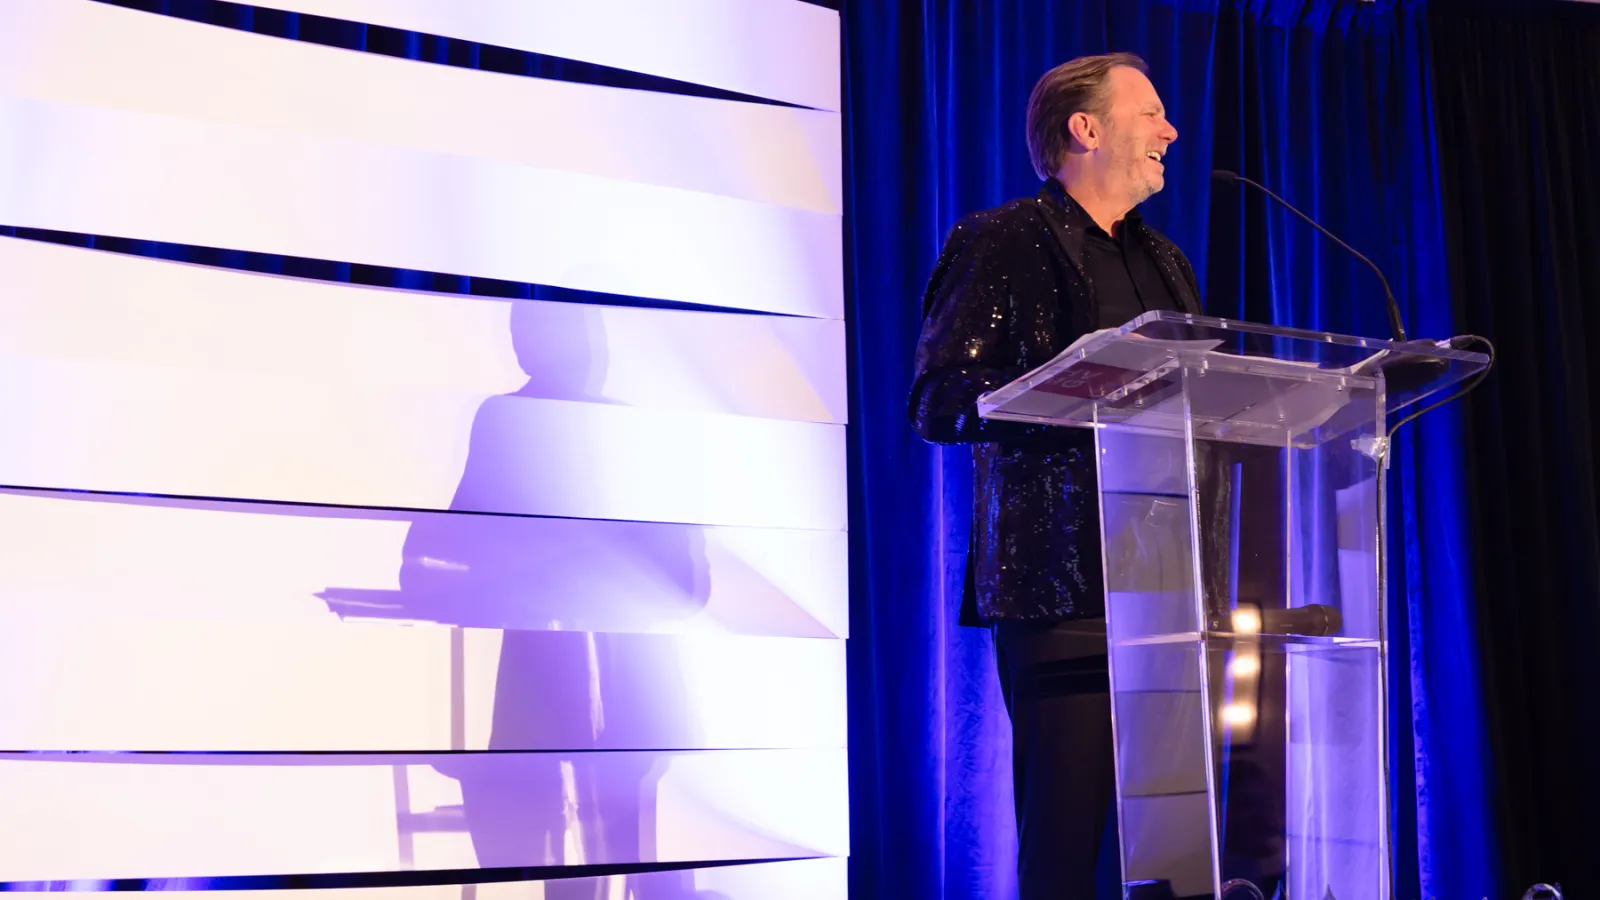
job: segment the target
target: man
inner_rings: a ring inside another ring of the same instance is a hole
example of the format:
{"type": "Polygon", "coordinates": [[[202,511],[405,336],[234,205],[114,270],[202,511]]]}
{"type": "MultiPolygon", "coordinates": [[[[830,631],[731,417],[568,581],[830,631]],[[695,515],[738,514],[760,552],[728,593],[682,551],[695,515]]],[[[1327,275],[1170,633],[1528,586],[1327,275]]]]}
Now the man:
{"type": "Polygon", "coordinates": [[[991,626],[1013,731],[1021,900],[1091,900],[1096,858],[1109,832],[1114,773],[1105,643],[1104,598],[1092,435],[1082,430],[981,420],[976,399],[1049,360],[1087,331],[1120,325],[1150,309],[1200,312],[1198,285],[1188,260],[1170,241],[1142,222],[1134,208],[1164,186],[1163,157],[1177,136],[1140,59],[1128,53],[1074,59],[1044,74],[1030,96],[1026,126],[1033,167],[1046,182],[1036,196],[967,216],[952,231],[928,284],[910,408],[914,427],[929,442],[973,444],[975,510],[962,621],[991,626]]]}

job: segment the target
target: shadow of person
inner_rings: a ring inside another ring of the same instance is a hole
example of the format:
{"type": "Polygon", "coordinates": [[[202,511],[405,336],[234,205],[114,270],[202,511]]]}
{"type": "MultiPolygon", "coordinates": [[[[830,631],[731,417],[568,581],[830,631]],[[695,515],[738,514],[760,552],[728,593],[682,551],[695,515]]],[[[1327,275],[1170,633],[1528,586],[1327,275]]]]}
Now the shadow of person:
{"type": "MultiPolygon", "coordinates": [[[[486,628],[637,633],[664,630],[701,610],[710,594],[703,528],[685,525],[503,515],[419,515],[411,521],[403,549],[399,594],[351,611],[370,616],[376,604],[386,616],[486,628]]],[[[609,487],[598,429],[585,433],[584,404],[615,406],[603,393],[609,356],[601,310],[578,303],[512,302],[509,319],[511,343],[527,381],[514,392],[485,399],[473,417],[464,467],[448,509],[461,512],[540,509],[545,498],[559,497],[564,507],[601,509],[609,487]],[[557,421],[570,426],[564,433],[551,433],[557,421]]]]}
{"type": "MultiPolygon", "coordinates": [[[[655,793],[670,750],[697,747],[698,735],[673,637],[657,633],[703,608],[710,591],[702,530],[686,526],[473,514],[486,510],[526,509],[523,499],[557,494],[580,505],[604,491],[607,473],[596,465],[598,434],[584,433],[582,415],[564,417],[579,426],[566,433],[549,434],[548,400],[612,405],[603,393],[608,359],[602,310],[578,304],[515,301],[510,309],[511,343],[527,381],[514,393],[488,398],[474,415],[464,469],[449,508],[454,514],[420,514],[410,522],[396,591],[378,603],[363,597],[361,614],[502,629],[487,753],[454,754],[433,767],[461,784],[464,820],[481,868],[657,862],[655,793]]],[[[630,876],[629,891],[636,900],[694,897],[692,873],[630,876]]],[[[592,896],[592,879],[547,882],[546,897],[558,900],[592,896]]],[[[353,602],[331,589],[329,607],[353,602]]],[[[455,741],[461,741],[463,712],[456,708],[455,741]]]]}

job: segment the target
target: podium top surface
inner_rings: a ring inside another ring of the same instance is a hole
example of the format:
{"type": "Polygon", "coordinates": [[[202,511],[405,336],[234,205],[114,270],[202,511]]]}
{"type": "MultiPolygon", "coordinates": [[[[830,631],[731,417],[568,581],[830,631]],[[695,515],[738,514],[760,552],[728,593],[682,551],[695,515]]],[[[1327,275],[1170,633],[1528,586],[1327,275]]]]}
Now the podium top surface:
{"type": "Polygon", "coordinates": [[[1197,439],[1307,447],[1350,433],[1376,433],[1389,416],[1433,395],[1440,395],[1489,365],[1487,355],[1441,347],[1430,341],[1396,342],[1256,324],[1166,311],[1148,312],[1120,327],[1088,334],[1054,359],[979,399],[979,413],[987,418],[1066,426],[1123,428],[1148,433],[1192,434],[1197,439]]]}

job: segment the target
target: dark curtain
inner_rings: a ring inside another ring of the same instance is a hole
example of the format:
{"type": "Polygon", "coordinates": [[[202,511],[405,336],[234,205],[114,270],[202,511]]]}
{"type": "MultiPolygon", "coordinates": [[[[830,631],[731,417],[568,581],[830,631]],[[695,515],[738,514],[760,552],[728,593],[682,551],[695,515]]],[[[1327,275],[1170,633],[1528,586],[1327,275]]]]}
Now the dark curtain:
{"type": "Polygon", "coordinates": [[[1489,336],[1500,351],[1498,369],[1467,406],[1471,516],[1487,712],[1494,748],[1495,814],[1502,823],[1506,877],[1500,895],[1511,896],[1536,880],[1561,881],[1568,897],[1600,893],[1600,701],[1600,500],[1597,496],[1596,414],[1600,409],[1600,366],[1592,361],[1600,336],[1600,15],[1576,4],[1559,4],[1536,11],[1441,10],[1432,15],[1445,216],[1461,328],[1489,336]]]}
{"type": "MultiPolygon", "coordinates": [[[[998,696],[987,633],[956,625],[972,489],[967,452],[929,447],[911,435],[904,413],[922,285],[945,233],[960,215],[1036,191],[1021,129],[1027,93],[1045,69],[1080,54],[1129,49],[1145,57],[1180,136],[1167,159],[1167,189],[1145,205],[1146,219],[1177,241],[1197,265],[1211,314],[1386,337],[1381,290],[1369,271],[1260,198],[1211,183],[1212,167],[1231,168],[1266,183],[1348,238],[1389,273],[1415,333],[1440,337],[1456,332],[1447,290],[1423,15],[1409,5],[1333,0],[1278,2],[1211,0],[954,0],[916,4],[861,1],[844,5],[847,94],[847,227],[852,355],[852,896],[1003,899],[1014,894],[1008,723],[998,696]]],[[[1447,409],[1403,431],[1390,474],[1391,734],[1398,897],[1479,897],[1493,893],[1493,842],[1483,810],[1484,744],[1465,542],[1459,417],[1447,409]]]]}

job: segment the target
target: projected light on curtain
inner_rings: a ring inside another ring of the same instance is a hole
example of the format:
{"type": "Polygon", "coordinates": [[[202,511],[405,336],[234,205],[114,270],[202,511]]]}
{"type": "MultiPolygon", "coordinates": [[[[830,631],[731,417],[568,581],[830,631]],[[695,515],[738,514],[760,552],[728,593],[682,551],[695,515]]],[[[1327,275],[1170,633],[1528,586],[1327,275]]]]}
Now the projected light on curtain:
{"type": "MultiPolygon", "coordinates": [[[[184,891],[372,888],[405,900],[571,897],[779,900],[844,897],[847,830],[844,643],[847,633],[838,13],[794,0],[462,0],[453,4],[296,0],[271,11],[478,43],[638,77],[646,89],[439,65],[164,15],[166,3],[12,0],[0,7],[0,307],[0,772],[0,887],[93,890],[135,886],[184,891]]],[[[211,4],[237,20],[257,12],[211,4]]]]}

